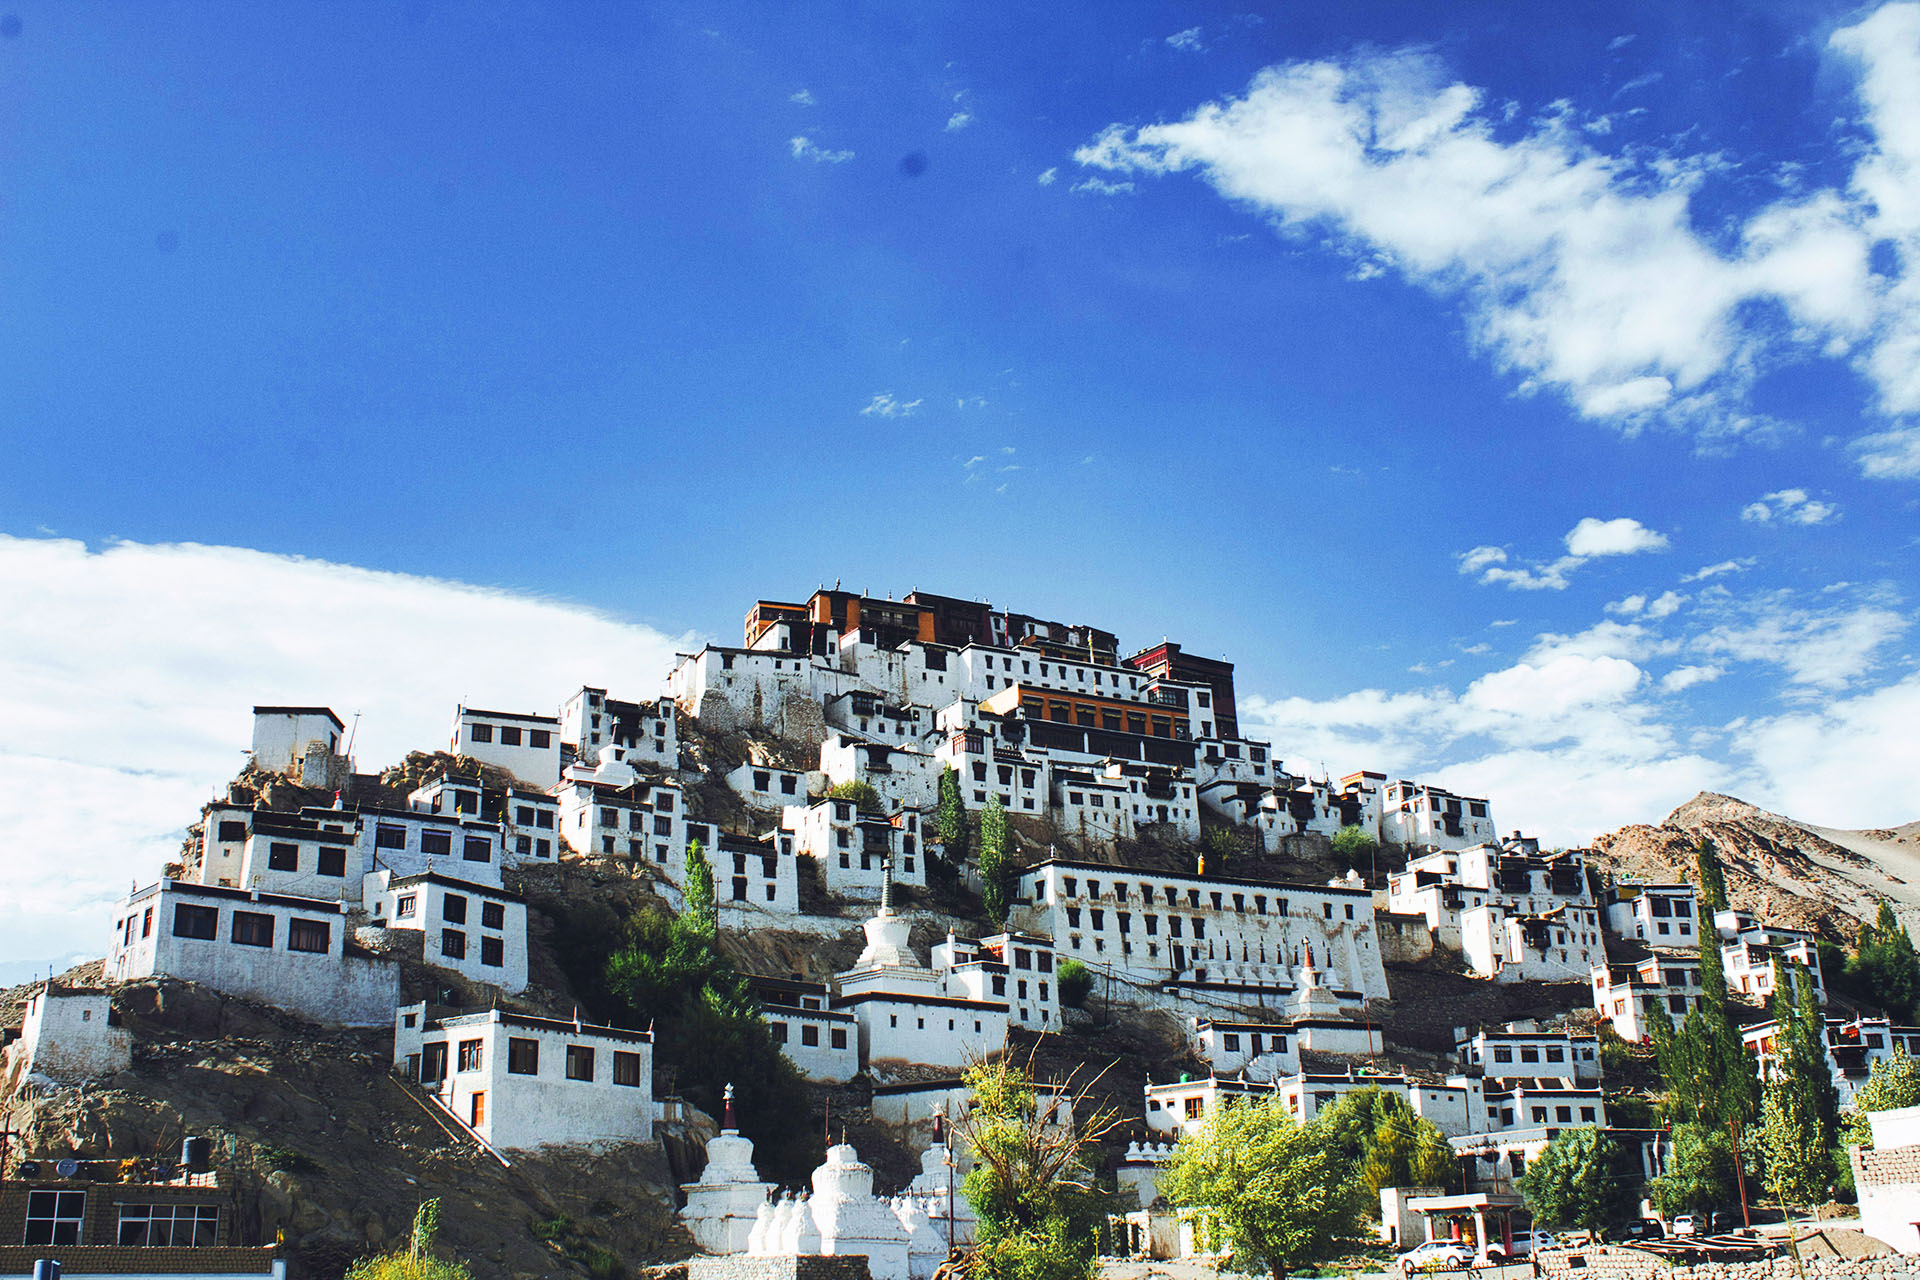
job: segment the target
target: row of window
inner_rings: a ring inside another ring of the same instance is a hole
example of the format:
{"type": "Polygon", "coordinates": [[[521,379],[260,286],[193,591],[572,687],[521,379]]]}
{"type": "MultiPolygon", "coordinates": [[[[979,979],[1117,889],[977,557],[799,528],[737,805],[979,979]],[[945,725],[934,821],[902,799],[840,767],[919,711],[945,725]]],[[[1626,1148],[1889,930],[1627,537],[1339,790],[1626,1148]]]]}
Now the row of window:
{"type": "MultiPolygon", "coordinates": [[[[621,827],[621,810],[603,806],[600,810],[600,826],[604,829],[618,831],[621,827]]],[[[627,828],[637,832],[645,829],[648,810],[633,809],[627,811],[627,828]]],[[[652,821],[653,834],[663,836],[672,834],[672,818],[668,816],[653,816],[652,821]]],[[[673,806],[671,794],[662,793],[655,798],[654,807],[662,815],[669,814],[673,806]]],[[[576,824],[584,827],[586,814],[582,811],[576,824]]]]}
{"type": "MultiPolygon", "coordinates": [[[[274,947],[278,918],[268,913],[234,910],[231,915],[229,939],[233,944],[267,948],[274,947]]],[[[172,934],[181,939],[214,940],[218,937],[220,912],[217,908],[188,903],[176,903],[172,934]]],[[[330,951],[331,922],[297,917],[288,919],[287,951],[323,953],[330,951]]],[[[150,909],[144,919],[142,937],[150,930],[150,909]]]]}
{"type": "MultiPolygon", "coordinates": [[[[268,850],[268,870],[284,872],[297,872],[299,867],[300,844],[288,842],[270,842],[268,850]]],[[[315,875],[340,878],[345,876],[346,848],[320,847],[317,854],[315,875]]]]}
{"type": "Polygon", "coordinates": [[[552,732],[547,730],[523,730],[517,726],[498,726],[476,723],[469,725],[469,740],[476,743],[491,743],[497,741],[502,746],[519,746],[524,745],[533,749],[542,750],[548,749],[552,743],[552,732]]]}
{"type": "MultiPolygon", "coordinates": [[[[121,1203],[119,1207],[118,1246],[208,1247],[217,1244],[219,1213],[218,1205],[121,1203]]],[[[75,1246],[81,1244],[87,1192],[76,1190],[36,1190],[28,1191],[23,1245],[75,1246]]]]}
{"type": "MultiPolygon", "coordinates": [[[[453,833],[449,830],[428,827],[420,830],[420,852],[429,855],[451,855],[453,848],[453,833]]],[[[403,850],[407,848],[407,829],[404,825],[381,823],[376,826],[375,849],[403,850]]],[[[492,857],[492,842],[488,837],[470,834],[463,837],[462,860],[487,863],[492,857]]]]}
{"type": "MultiPolygon", "coordinates": [[[[1213,910],[1226,911],[1229,897],[1232,911],[1245,914],[1250,895],[1255,914],[1264,915],[1268,912],[1268,895],[1212,890],[1206,892],[1213,910]]],[[[1078,876],[1061,877],[1062,897],[1080,897],[1078,876]]],[[[1203,909],[1203,890],[1188,887],[1185,891],[1186,906],[1190,909],[1203,909]]],[[[1114,902],[1124,903],[1129,900],[1129,889],[1126,883],[1116,880],[1111,883],[1111,895],[1114,902]]],[[[1171,885],[1159,886],[1167,906],[1179,905],[1182,891],[1171,885]]],[[[1156,885],[1138,881],[1141,901],[1145,906],[1154,904],[1156,885]]],[[[1291,913],[1288,899],[1276,895],[1273,899],[1274,914],[1285,917],[1291,913]]],[[[1089,878],[1086,882],[1086,896],[1098,899],[1102,894],[1103,882],[1089,878]]],[[[1325,901],[1321,903],[1324,919],[1335,919],[1335,902],[1325,901]]],[[[1343,903],[1345,920],[1357,919],[1355,903],[1343,903]]],[[[1042,884],[1036,879],[1034,887],[1037,894],[1042,884]]]]}
{"type": "MultiPolygon", "coordinates": [[[[444,928],[441,933],[441,953],[444,958],[456,961],[465,960],[467,953],[467,938],[464,931],[444,928]]],[[[501,937],[484,936],[480,937],[479,961],[484,967],[504,967],[504,941],[501,937]]]]}
{"type": "MultiPolygon", "coordinates": [[[[804,1047],[820,1047],[820,1026],[810,1023],[803,1023],[800,1027],[800,1044],[804,1047]]],[[[842,1051],[848,1047],[848,1033],[845,1027],[832,1027],[830,1031],[830,1048],[842,1051]]],[[[785,1045],[789,1043],[789,1029],[786,1023],[778,1021],[770,1021],[769,1025],[775,1044],[785,1045]]]]}
{"type": "MultiPolygon", "coordinates": [[[[541,1044],[536,1038],[510,1037],[508,1041],[507,1070],[508,1075],[535,1076],[540,1074],[541,1044]]],[[[564,1077],[571,1081],[592,1082],[596,1079],[597,1050],[594,1046],[570,1044],[565,1046],[564,1077]]],[[[641,1077],[642,1054],[636,1052],[615,1050],[611,1054],[611,1083],[624,1087],[638,1087],[643,1083],[641,1077]]],[[[455,1070],[461,1074],[485,1070],[485,1040],[476,1038],[458,1041],[456,1048],[455,1070]]],[[[425,1044],[421,1064],[422,1082],[434,1083],[444,1078],[449,1049],[445,1042],[425,1044]]]]}

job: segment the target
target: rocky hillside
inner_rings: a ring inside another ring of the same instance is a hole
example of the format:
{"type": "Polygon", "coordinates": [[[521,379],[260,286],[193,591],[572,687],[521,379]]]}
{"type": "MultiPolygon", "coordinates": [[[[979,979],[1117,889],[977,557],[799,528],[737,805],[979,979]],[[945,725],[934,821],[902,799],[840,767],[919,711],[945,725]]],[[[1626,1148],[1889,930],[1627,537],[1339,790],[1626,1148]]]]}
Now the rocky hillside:
{"type": "Polygon", "coordinates": [[[1592,864],[1599,869],[1651,879],[1691,878],[1698,841],[1711,840],[1724,867],[1731,902],[1780,925],[1809,930],[1837,942],[1850,942],[1859,920],[1871,919],[1883,899],[1890,901],[1911,930],[1920,918],[1920,822],[1889,830],[1843,831],[1804,824],[1725,795],[1705,791],[1672,812],[1659,826],[1635,824],[1596,839],[1592,864]]]}

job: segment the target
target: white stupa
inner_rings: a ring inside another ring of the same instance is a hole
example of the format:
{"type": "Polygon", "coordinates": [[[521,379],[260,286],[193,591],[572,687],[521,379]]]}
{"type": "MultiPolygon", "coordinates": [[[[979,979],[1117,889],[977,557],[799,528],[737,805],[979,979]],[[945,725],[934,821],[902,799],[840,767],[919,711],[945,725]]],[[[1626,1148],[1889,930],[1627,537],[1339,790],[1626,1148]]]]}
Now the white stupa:
{"type": "Polygon", "coordinates": [[[686,1201],[680,1213],[685,1225],[703,1249],[712,1254],[747,1253],[751,1236],[773,1189],[773,1184],[761,1181],[753,1162],[754,1144],[739,1133],[734,1116],[734,1087],[729,1083],[724,1092],[725,1106],[722,1131],[706,1144],[706,1165],[698,1182],[681,1185],[686,1201]]]}

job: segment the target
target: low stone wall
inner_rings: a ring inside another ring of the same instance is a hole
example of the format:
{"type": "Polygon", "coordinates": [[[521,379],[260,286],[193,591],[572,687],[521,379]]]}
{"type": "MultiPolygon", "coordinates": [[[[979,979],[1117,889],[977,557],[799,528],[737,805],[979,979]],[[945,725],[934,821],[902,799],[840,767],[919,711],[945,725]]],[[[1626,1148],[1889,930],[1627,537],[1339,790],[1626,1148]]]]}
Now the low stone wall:
{"type": "Polygon", "coordinates": [[[688,1259],[685,1263],[688,1280],[870,1280],[868,1261],[864,1255],[834,1256],[806,1255],[755,1256],[741,1255],[699,1256],[688,1259]]]}
{"type": "Polygon", "coordinates": [[[1435,946],[1433,934],[1425,916],[1417,913],[1404,914],[1375,910],[1375,931],[1383,963],[1417,963],[1431,958],[1435,946]]]}
{"type": "MultiPolygon", "coordinates": [[[[1579,1280],[1584,1276],[1660,1280],[1799,1280],[1800,1273],[1791,1254],[1784,1250],[1774,1257],[1747,1261],[1709,1262],[1674,1266],[1659,1254],[1632,1248],[1603,1247],[1589,1250],[1552,1251],[1539,1260],[1539,1274],[1552,1280],[1579,1280]]],[[[1803,1258],[1801,1265],[1808,1280],[1920,1280],[1920,1257],[1898,1255],[1860,1258],[1803,1258]]]]}

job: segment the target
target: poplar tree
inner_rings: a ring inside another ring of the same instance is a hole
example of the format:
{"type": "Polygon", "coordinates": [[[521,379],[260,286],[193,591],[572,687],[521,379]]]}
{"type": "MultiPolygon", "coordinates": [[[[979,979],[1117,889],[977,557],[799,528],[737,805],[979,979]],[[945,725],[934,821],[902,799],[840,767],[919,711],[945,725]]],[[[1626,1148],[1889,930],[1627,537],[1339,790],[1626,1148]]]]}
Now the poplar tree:
{"type": "Polygon", "coordinates": [[[687,847],[683,888],[684,916],[689,927],[702,937],[711,938],[717,936],[717,900],[712,868],[698,840],[690,840],[687,847]]]}
{"type": "Polygon", "coordinates": [[[979,869],[982,886],[981,895],[984,908],[990,919],[999,923],[1006,919],[1010,905],[1006,813],[996,794],[990,798],[981,818],[981,846],[979,858],[979,869]]]}
{"type": "Polygon", "coordinates": [[[1696,846],[1696,890],[1702,906],[1710,913],[1729,909],[1729,902],[1723,873],[1712,841],[1702,836],[1696,846]]]}
{"type": "Polygon", "coordinates": [[[1760,1144],[1764,1159],[1766,1187],[1777,1200],[1793,1204],[1817,1204],[1825,1200],[1834,1185],[1836,1172],[1832,1151],[1837,1121],[1838,1100],[1825,1050],[1824,1021],[1809,972],[1796,962],[1785,973],[1776,962],[1773,1004],[1779,1043],[1773,1076],[1767,1086],[1761,1112],[1760,1144]]]}
{"type": "Polygon", "coordinates": [[[944,767],[939,777],[936,822],[936,834],[945,847],[945,858],[951,866],[958,867],[964,862],[966,854],[967,831],[965,821],[965,811],[958,774],[952,766],[944,767]]]}
{"type": "Polygon", "coordinates": [[[1846,963],[1846,974],[1869,1000],[1879,1004],[1895,1017],[1909,1020],[1920,1013],[1920,958],[1905,928],[1900,924],[1890,904],[1883,900],[1874,922],[1861,925],[1854,954],[1846,963]]]}

